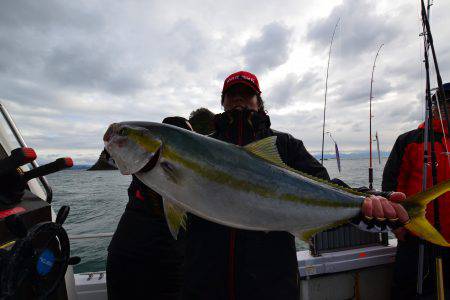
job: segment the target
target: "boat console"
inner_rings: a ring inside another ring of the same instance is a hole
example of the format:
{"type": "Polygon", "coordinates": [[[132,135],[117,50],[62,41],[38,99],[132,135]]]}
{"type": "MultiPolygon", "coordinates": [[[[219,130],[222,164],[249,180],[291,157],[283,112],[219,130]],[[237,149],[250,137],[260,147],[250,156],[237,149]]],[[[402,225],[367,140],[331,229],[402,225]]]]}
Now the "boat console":
{"type": "Polygon", "coordinates": [[[69,264],[75,264],[79,262],[79,258],[70,258],[70,243],[66,232],[62,226],[69,213],[69,206],[62,206],[53,222],[51,205],[52,193],[46,181],[44,176],[70,167],[74,164],[70,158],[60,158],[51,163],[40,166],[35,162],[37,156],[34,150],[26,146],[17,129],[4,108],[0,104],[0,110],[11,130],[10,135],[14,135],[20,147],[13,149],[11,141],[7,139],[8,133],[0,126],[1,131],[0,138],[0,300],[13,299],[68,299],[63,278],[69,264]]]}
{"type": "Polygon", "coordinates": [[[24,147],[12,150],[10,155],[6,155],[6,151],[1,147],[2,152],[0,158],[0,299],[48,299],[58,287],[70,262],[76,262],[76,259],[69,261],[70,249],[69,240],[66,232],[62,226],[69,212],[69,207],[63,206],[57,214],[56,221],[52,223],[52,216],[50,204],[31,192],[27,184],[29,180],[49,174],[73,166],[71,158],[62,158],[45,165],[25,171],[19,167],[32,162],[36,159],[36,154],[33,149],[24,147]]]}

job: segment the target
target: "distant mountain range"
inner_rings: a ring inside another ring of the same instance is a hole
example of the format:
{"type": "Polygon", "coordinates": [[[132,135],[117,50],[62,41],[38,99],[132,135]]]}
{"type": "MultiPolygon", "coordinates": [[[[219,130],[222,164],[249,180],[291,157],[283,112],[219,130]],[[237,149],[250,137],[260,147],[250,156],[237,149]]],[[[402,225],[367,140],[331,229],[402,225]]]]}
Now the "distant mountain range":
{"type": "MultiPolygon", "coordinates": [[[[340,158],[343,159],[360,159],[367,158],[371,157],[369,151],[357,151],[359,152],[344,153],[340,153],[340,158]]],[[[335,154],[333,153],[324,153],[324,158],[329,159],[333,159],[335,158],[335,154]]],[[[389,157],[390,152],[381,152],[380,154],[382,158],[386,158],[389,157]]],[[[317,159],[321,159],[321,153],[313,153],[312,155],[317,159]]],[[[377,159],[377,154],[375,151],[373,154],[373,159],[377,159]]]]}

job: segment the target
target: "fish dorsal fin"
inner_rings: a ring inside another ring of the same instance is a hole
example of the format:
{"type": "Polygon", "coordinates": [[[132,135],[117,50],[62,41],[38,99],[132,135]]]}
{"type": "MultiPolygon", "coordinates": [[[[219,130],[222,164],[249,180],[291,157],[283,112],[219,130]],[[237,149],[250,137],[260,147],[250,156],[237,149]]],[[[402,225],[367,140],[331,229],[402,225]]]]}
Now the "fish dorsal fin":
{"type": "Polygon", "coordinates": [[[355,195],[362,196],[366,196],[366,194],[357,191],[352,189],[339,186],[336,184],[314,176],[305,173],[295,169],[285,164],[282,160],[279,154],[278,149],[276,145],[277,136],[271,136],[266,138],[256,141],[245,146],[243,148],[250,153],[267,161],[279,167],[286,169],[290,171],[301,175],[317,182],[323,183],[332,187],[340,189],[355,195]]]}
{"type": "Polygon", "coordinates": [[[253,154],[283,168],[288,168],[282,160],[279,154],[276,144],[277,136],[271,136],[266,138],[259,140],[244,146],[244,149],[253,154]]]}
{"type": "Polygon", "coordinates": [[[170,199],[164,198],[163,201],[163,206],[167,224],[172,235],[176,240],[181,226],[183,228],[186,230],[186,211],[170,199]]]}

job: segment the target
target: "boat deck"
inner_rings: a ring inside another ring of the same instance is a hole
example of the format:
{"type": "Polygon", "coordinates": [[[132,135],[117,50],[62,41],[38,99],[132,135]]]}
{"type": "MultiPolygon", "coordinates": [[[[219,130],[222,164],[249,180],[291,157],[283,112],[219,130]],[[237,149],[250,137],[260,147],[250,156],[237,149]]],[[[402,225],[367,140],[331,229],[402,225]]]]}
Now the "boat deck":
{"type": "MultiPolygon", "coordinates": [[[[325,253],[317,257],[313,257],[308,250],[297,252],[297,257],[300,276],[301,299],[348,299],[355,298],[358,292],[361,299],[388,299],[390,287],[392,268],[395,258],[396,245],[397,241],[392,239],[389,246],[375,246],[325,253]],[[376,288],[370,285],[374,282],[378,283],[376,288]]],[[[106,275],[104,271],[100,272],[74,274],[76,300],[107,300],[106,285],[106,275]]]]}

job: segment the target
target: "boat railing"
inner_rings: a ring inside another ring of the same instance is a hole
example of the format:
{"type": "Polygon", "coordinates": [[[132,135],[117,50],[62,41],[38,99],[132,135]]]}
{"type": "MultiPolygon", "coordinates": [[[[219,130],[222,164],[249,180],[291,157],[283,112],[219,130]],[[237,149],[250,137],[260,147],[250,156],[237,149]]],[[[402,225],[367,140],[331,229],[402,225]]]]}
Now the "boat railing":
{"type": "Polygon", "coordinates": [[[366,232],[350,224],[347,224],[342,226],[324,231],[317,234],[313,237],[310,246],[310,251],[313,256],[318,256],[326,252],[335,252],[355,248],[375,246],[386,246],[389,244],[388,239],[388,234],[385,232],[380,233],[366,232]]]}
{"type": "MultiPolygon", "coordinates": [[[[3,117],[15,138],[21,147],[27,147],[27,145],[24,139],[19,130],[5,106],[1,103],[0,104],[0,111],[3,117]]],[[[45,200],[49,203],[51,203],[53,194],[52,190],[48,182],[44,176],[40,176],[42,177],[38,177],[38,178],[46,192],[46,198],[45,200]]],[[[33,161],[30,163],[33,169],[37,168],[39,166],[36,161],[33,161]]]]}

